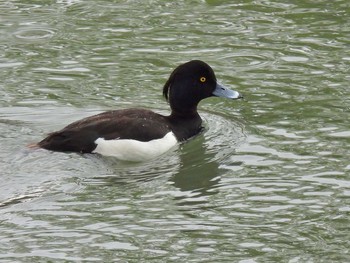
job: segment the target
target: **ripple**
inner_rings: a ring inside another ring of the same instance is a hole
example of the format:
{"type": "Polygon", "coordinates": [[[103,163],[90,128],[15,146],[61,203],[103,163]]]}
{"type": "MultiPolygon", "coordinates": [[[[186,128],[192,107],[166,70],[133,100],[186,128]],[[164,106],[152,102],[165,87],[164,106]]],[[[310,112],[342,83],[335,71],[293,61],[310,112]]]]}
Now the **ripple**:
{"type": "Polygon", "coordinates": [[[264,55],[258,54],[253,54],[251,53],[258,52],[260,51],[256,49],[252,49],[248,51],[242,51],[238,54],[227,54],[221,58],[225,60],[234,61],[235,66],[234,67],[238,69],[242,69],[241,68],[245,70],[250,69],[255,69],[262,68],[269,64],[273,61],[273,55],[272,53],[268,51],[263,54],[264,55]]]}
{"type": "Polygon", "coordinates": [[[289,62],[306,62],[310,59],[306,57],[294,56],[283,56],[280,58],[284,61],[289,62]]]}
{"type": "Polygon", "coordinates": [[[25,28],[17,31],[13,34],[19,39],[26,40],[39,40],[52,38],[54,36],[55,32],[54,30],[45,28],[25,28]]]}
{"type": "Polygon", "coordinates": [[[234,117],[229,117],[221,116],[216,114],[212,114],[204,113],[202,115],[206,125],[207,129],[204,134],[205,140],[205,146],[208,152],[209,153],[213,153],[215,157],[212,159],[218,161],[222,161],[235,152],[238,146],[245,142],[247,135],[243,124],[239,120],[234,117]]]}
{"type": "Polygon", "coordinates": [[[0,68],[16,68],[21,66],[25,64],[26,63],[20,62],[0,62],[0,68]]]}
{"type": "Polygon", "coordinates": [[[46,72],[63,73],[76,72],[81,73],[90,72],[91,70],[87,68],[80,67],[70,68],[52,68],[41,67],[33,69],[40,72],[46,72]]]}
{"type": "Polygon", "coordinates": [[[67,7],[70,6],[77,4],[82,2],[82,0],[57,0],[57,3],[60,4],[66,5],[67,7]]]}
{"type": "Polygon", "coordinates": [[[331,137],[346,138],[350,138],[350,131],[340,131],[342,132],[338,132],[330,133],[329,136],[331,137]]]}

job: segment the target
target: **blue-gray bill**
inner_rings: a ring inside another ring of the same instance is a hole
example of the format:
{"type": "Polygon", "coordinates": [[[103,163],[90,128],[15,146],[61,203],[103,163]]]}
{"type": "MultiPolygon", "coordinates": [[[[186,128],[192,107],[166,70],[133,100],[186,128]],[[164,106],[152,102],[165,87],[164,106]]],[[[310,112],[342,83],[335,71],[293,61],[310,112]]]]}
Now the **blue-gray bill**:
{"type": "Polygon", "coordinates": [[[223,97],[233,99],[239,99],[243,98],[242,94],[234,90],[231,90],[227,88],[221,84],[217,83],[216,87],[212,94],[215,96],[219,97],[223,97]]]}

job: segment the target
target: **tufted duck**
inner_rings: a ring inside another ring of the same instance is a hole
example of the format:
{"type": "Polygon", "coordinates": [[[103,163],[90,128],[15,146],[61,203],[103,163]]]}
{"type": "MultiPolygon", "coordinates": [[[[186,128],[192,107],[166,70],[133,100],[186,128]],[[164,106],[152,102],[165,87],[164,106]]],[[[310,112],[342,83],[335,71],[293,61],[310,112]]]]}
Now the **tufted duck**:
{"type": "Polygon", "coordinates": [[[197,105],[203,99],[213,96],[235,99],[243,98],[238,92],[228,89],[218,83],[211,67],[202,61],[194,60],[176,67],[163,87],[163,96],[170,102],[171,112],[170,116],[164,116],[149,110],[135,108],[109,111],[79,120],[67,126],[61,130],[50,134],[35,146],[54,151],[88,153],[97,153],[107,156],[114,156],[121,160],[142,161],[153,158],[167,151],[181,141],[186,140],[200,132],[202,128],[202,121],[197,111],[197,105]]]}

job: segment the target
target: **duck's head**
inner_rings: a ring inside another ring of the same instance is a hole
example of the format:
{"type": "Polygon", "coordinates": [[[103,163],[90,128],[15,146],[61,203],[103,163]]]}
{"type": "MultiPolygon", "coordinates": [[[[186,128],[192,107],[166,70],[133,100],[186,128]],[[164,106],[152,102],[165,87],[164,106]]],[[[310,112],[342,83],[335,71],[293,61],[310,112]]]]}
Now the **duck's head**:
{"type": "Polygon", "coordinates": [[[214,96],[235,99],[243,98],[241,94],[236,91],[229,89],[218,83],[213,70],[209,65],[202,61],[198,60],[193,60],[179,66],[172,72],[163,89],[163,95],[169,102],[173,113],[182,114],[192,114],[197,112],[197,104],[203,99],[214,96]]]}

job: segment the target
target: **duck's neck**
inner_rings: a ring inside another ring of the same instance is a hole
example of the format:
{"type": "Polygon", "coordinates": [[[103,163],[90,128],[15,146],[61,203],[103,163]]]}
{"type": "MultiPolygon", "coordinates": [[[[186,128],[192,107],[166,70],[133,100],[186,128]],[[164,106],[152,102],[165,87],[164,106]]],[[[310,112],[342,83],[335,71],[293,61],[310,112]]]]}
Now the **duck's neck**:
{"type": "Polygon", "coordinates": [[[173,99],[175,98],[170,98],[169,103],[170,101],[170,106],[172,111],[171,115],[187,118],[188,117],[198,116],[197,109],[198,102],[196,103],[195,101],[189,100],[184,100],[183,98],[173,99]]]}
{"type": "Polygon", "coordinates": [[[200,117],[197,111],[197,107],[190,108],[184,109],[174,109],[172,106],[172,111],[170,117],[174,118],[185,119],[200,118],[200,117]]]}
{"type": "Polygon", "coordinates": [[[179,141],[183,141],[189,139],[189,138],[194,136],[199,133],[202,129],[202,120],[196,109],[192,111],[185,111],[187,112],[181,111],[181,112],[173,110],[170,116],[168,116],[169,121],[175,134],[175,135],[179,141]]]}

